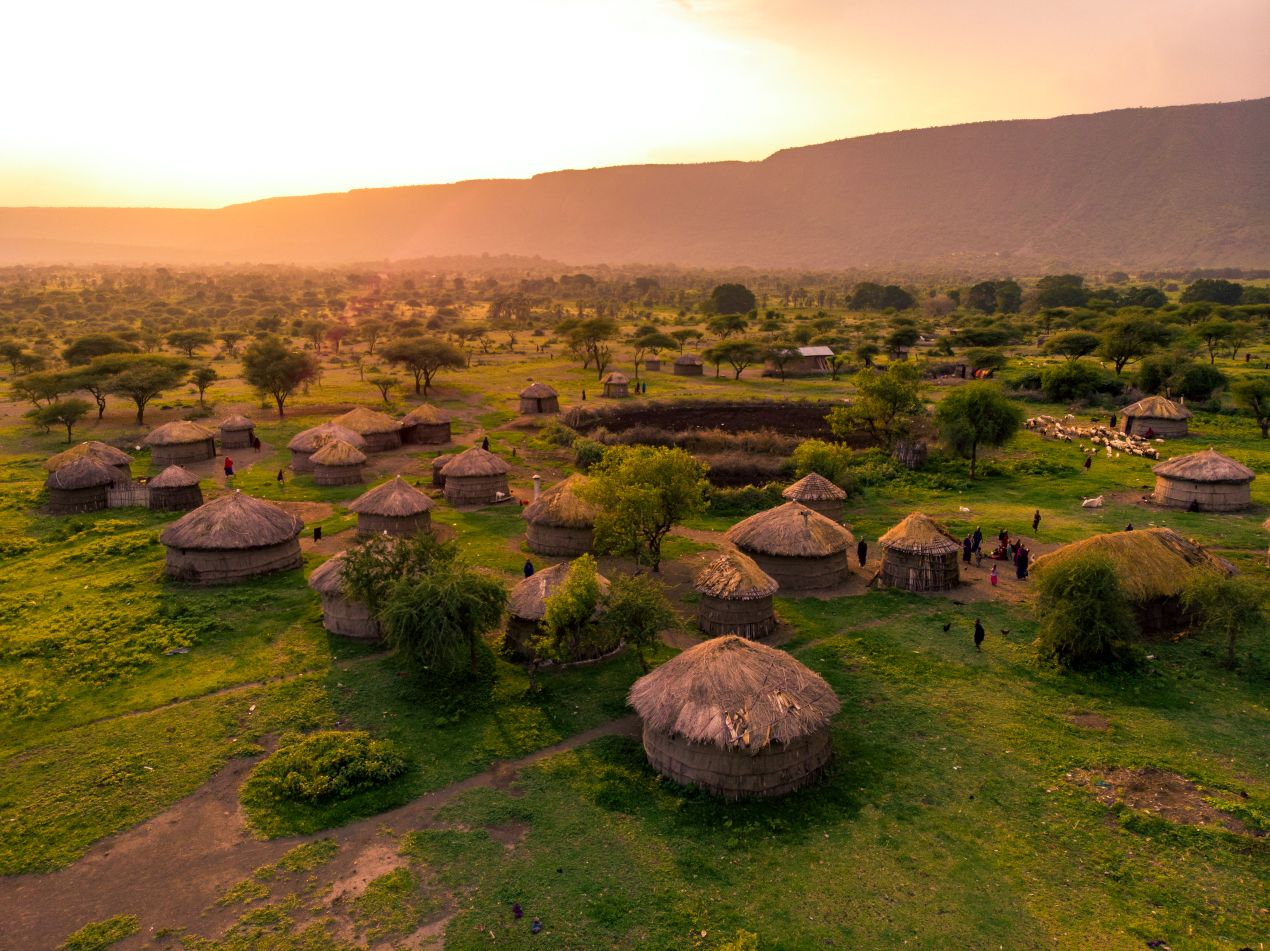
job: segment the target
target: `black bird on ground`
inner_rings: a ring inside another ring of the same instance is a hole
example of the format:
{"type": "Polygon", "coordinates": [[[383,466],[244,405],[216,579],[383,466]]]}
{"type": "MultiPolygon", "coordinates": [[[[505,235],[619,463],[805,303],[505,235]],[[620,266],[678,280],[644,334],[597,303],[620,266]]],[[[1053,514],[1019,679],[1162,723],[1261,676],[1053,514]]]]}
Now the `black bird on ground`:
{"type": "Polygon", "coordinates": [[[943,630],[946,634],[949,631],[952,625],[952,622],[948,622],[943,625],[943,630]]]}

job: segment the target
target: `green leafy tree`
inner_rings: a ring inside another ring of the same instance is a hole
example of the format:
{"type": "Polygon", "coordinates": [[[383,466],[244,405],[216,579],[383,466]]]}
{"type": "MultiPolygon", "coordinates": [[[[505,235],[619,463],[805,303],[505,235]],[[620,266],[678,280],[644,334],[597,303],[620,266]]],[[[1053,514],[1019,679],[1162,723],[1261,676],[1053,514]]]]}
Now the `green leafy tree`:
{"type": "Polygon", "coordinates": [[[1262,375],[1241,379],[1232,386],[1231,393],[1237,405],[1249,411],[1260,428],[1262,439],[1270,437],[1270,378],[1262,375]]]}
{"type": "Polygon", "coordinates": [[[609,591],[601,598],[599,622],[608,633],[607,642],[615,644],[623,640],[634,650],[644,672],[648,671],[647,655],[656,645],[662,631],[676,627],[679,620],[668,599],[663,585],[648,574],[620,575],[611,583],[609,591]]]}
{"type": "Polygon", "coordinates": [[[454,370],[466,368],[467,360],[462,351],[453,344],[434,337],[420,337],[396,342],[383,349],[383,355],[389,362],[401,365],[413,375],[415,394],[421,393],[426,397],[438,373],[448,369],[454,370]]]}
{"type": "Polygon", "coordinates": [[[898,311],[907,310],[915,306],[916,302],[910,293],[897,285],[881,285],[874,282],[861,282],[855,286],[847,302],[848,309],[853,311],[880,310],[892,309],[898,311]]]}
{"type": "Polygon", "coordinates": [[[884,338],[884,345],[893,356],[901,351],[910,348],[916,344],[920,336],[919,332],[914,327],[897,327],[884,338]]]}
{"type": "Polygon", "coordinates": [[[1222,279],[1202,278],[1193,282],[1185,289],[1180,297],[1180,302],[1184,304],[1195,302],[1210,302],[1227,305],[1235,305],[1241,302],[1244,289],[1241,284],[1222,279]]]}
{"type": "Polygon", "coordinates": [[[28,415],[39,425],[46,430],[54,425],[64,426],[66,432],[66,443],[72,442],[72,432],[75,425],[90,411],[91,407],[87,401],[75,398],[57,400],[45,406],[34,409],[28,415]]]}
{"type": "Polygon", "coordinates": [[[96,333],[80,337],[62,352],[63,359],[69,366],[78,366],[90,363],[94,358],[105,355],[137,352],[137,348],[116,335],[104,333],[96,333]]]}
{"type": "Polygon", "coordinates": [[[969,474],[972,480],[975,476],[979,448],[1000,446],[1009,440],[1021,425],[1023,414],[1016,405],[1004,397],[999,388],[987,382],[972,382],[961,386],[951,392],[937,405],[936,418],[942,440],[949,449],[969,460],[969,474]]]}
{"type": "Polygon", "coordinates": [[[1089,362],[1076,360],[1046,367],[1041,372],[1041,388],[1047,399],[1057,402],[1068,402],[1088,399],[1106,385],[1108,377],[1105,370],[1089,362]]]}
{"type": "Polygon", "coordinates": [[[708,349],[703,355],[718,367],[723,362],[727,363],[734,369],[734,379],[739,380],[744,369],[762,359],[763,349],[758,345],[750,341],[742,340],[728,340],[708,349]]]}
{"type": "Polygon", "coordinates": [[[603,628],[596,622],[601,599],[599,576],[594,557],[584,554],[571,563],[563,581],[546,599],[539,635],[532,639],[531,652],[535,662],[548,659],[564,663],[604,653],[621,639],[607,641],[608,630],[603,628]]]}
{"type": "Polygon", "coordinates": [[[872,367],[874,361],[881,353],[881,348],[876,344],[869,341],[858,346],[854,351],[855,355],[861,362],[864,367],[872,367]]]}
{"type": "Polygon", "coordinates": [[[1097,350],[1101,342],[1101,338],[1096,334],[1086,331],[1073,330],[1059,333],[1047,339],[1042,348],[1043,353],[1061,355],[1070,361],[1093,353],[1097,350]]]}
{"type": "Polygon", "coordinates": [[[275,401],[279,418],[284,417],[286,401],[296,389],[316,379],[318,370],[316,359],[311,355],[293,349],[280,338],[270,335],[258,339],[248,346],[243,357],[243,375],[247,383],[263,394],[267,394],[275,401]]]}
{"type": "Polygon", "coordinates": [[[1089,299],[1090,292],[1084,285],[1084,276],[1070,274],[1064,275],[1048,275],[1038,280],[1036,300],[1037,306],[1041,308],[1074,307],[1083,307],[1089,299]]]}
{"type": "Polygon", "coordinates": [[[1100,336],[1099,354],[1112,362],[1118,376],[1128,364],[1147,355],[1168,340],[1168,332],[1157,320],[1140,316],[1117,317],[1109,322],[1100,336]]]}
{"type": "Polygon", "coordinates": [[[366,380],[379,391],[383,402],[387,403],[389,400],[389,393],[400,385],[400,380],[396,377],[385,375],[375,375],[366,380]]]}
{"type": "Polygon", "coordinates": [[[369,319],[359,323],[357,327],[358,336],[364,341],[367,347],[367,353],[372,354],[380,338],[387,330],[387,326],[383,321],[375,319],[369,319]]]}
{"type": "Polygon", "coordinates": [[[732,335],[745,332],[748,326],[748,321],[742,314],[728,314],[710,318],[706,324],[707,330],[721,340],[725,340],[732,335]]]}
{"type": "Polygon", "coordinates": [[[965,300],[965,306],[970,309],[978,310],[986,314],[992,314],[997,310],[996,289],[995,281],[983,281],[972,286],[967,293],[965,300]]]}
{"type": "Polygon", "coordinates": [[[602,379],[612,358],[611,342],[618,334],[619,326],[614,319],[606,317],[596,317],[561,322],[559,328],[563,333],[566,345],[582,359],[584,368],[594,366],[597,373],[597,379],[602,379]]]}
{"type": "Polygon", "coordinates": [[[299,328],[299,334],[309,340],[316,351],[321,352],[322,344],[330,327],[327,321],[315,318],[302,321],[299,328]]]}
{"type": "Polygon", "coordinates": [[[144,411],[149,402],[166,390],[172,389],[185,381],[190,366],[185,360],[158,355],[138,354],[130,357],[124,362],[105,358],[119,368],[109,375],[104,384],[106,392],[127,398],[133,402],[136,408],[135,423],[139,426],[144,425],[144,411]]]}
{"type": "Polygon", "coordinates": [[[239,342],[243,339],[245,335],[238,331],[229,330],[218,333],[217,337],[221,340],[225,353],[230,356],[236,356],[239,342]]]}
{"type": "Polygon", "coordinates": [[[641,367],[645,357],[649,354],[655,354],[663,350],[670,350],[676,347],[676,340],[669,335],[658,331],[644,333],[636,337],[632,343],[635,372],[635,379],[638,380],[641,367]]]}
{"type": "Polygon", "coordinates": [[[854,491],[856,483],[850,472],[850,467],[853,453],[849,446],[842,443],[832,442],[815,439],[809,439],[802,442],[796,447],[791,457],[796,478],[801,478],[813,472],[817,473],[842,488],[850,494],[854,491]]]}
{"type": "Polygon", "coordinates": [[[849,405],[834,408],[826,418],[831,430],[838,439],[845,439],[861,428],[868,431],[873,440],[890,451],[898,440],[911,432],[913,424],[922,412],[921,389],[922,379],[920,370],[915,363],[890,363],[884,373],[862,369],[852,379],[857,394],[849,405]]]}
{"type": "Polygon", "coordinates": [[[1225,646],[1224,666],[1231,669],[1237,666],[1236,648],[1239,635],[1260,631],[1265,619],[1261,592],[1249,579],[1241,577],[1227,578],[1211,571],[1197,571],[1188,579],[1181,592],[1181,605],[1192,616],[1192,632],[1221,639],[1225,646]]]}
{"type": "Polygon", "coordinates": [[[0,340],[0,357],[8,361],[11,367],[11,373],[15,375],[19,372],[23,355],[25,351],[23,347],[18,341],[11,339],[0,340]]]}
{"type": "Polygon", "coordinates": [[[1194,326],[1191,331],[1203,344],[1210,356],[1210,365],[1214,364],[1217,352],[1226,346],[1236,330],[1235,325],[1230,321],[1219,318],[1213,318],[1202,322],[1194,326]]]}
{"type": "Polygon", "coordinates": [[[678,352],[682,353],[686,345],[689,341],[697,338],[700,332],[693,328],[686,328],[684,329],[677,329],[670,332],[670,336],[675,340],[678,352]]]}
{"type": "Polygon", "coordinates": [[[1040,620],[1038,644],[1041,654],[1070,669],[1084,670],[1132,665],[1134,658],[1131,641],[1137,634],[1137,625],[1125,593],[1109,560],[1100,556],[1073,556],[1037,571],[1040,596],[1037,615],[1040,620]]]}
{"type": "Polygon", "coordinates": [[[204,346],[209,346],[214,342],[211,333],[201,330],[190,329],[173,331],[167,335],[166,340],[169,345],[185,353],[187,357],[193,358],[196,350],[204,346]]]}
{"type": "Polygon", "coordinates": [[[210,367],[204,366],[195,369],[190,375],[189,382],[197,389],[200,406],[206,409],[205,396],[206,390],[221,377],[216,370],[210,367]]]}
{"type": "Polygon", "coordinates": [[[744,285],[736,283],[726,283],[717,286],[712,290],[709,300],[713,313],[723,315],[745,314],[755,310],[757,301],[754,294],[744,285]]]}
{"type": "Polygon", "coordinates": [[[768,347],[763,356],[765,361],[776,368],[781,382],[785,381],[787,368],[799,355],[795,346],[791,343],[778,343],[768,347]]]}
{"type": "Polygon", "coordinates": [[[55,401],[62,395],[76,388],[68,380],[67,375],[48,371],[26,374],[16,378],[10,384],[12,395],[30,402],[36,407],[55,401]]]}

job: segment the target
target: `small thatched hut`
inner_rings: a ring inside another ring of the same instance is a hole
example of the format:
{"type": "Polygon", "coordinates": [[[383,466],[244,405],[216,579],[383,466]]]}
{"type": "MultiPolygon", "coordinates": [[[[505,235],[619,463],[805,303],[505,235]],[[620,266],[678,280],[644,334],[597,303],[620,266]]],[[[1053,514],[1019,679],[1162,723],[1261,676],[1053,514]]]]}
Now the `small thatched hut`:
{"type": "Polygon", "coordinates": [[[52,514],[74,514],[102,510],[108,508],[108,489],[120,479],[119,470],[90,454],[85,454],[50,473],[46,480],[49,496],[48,511],[52,514]]]}
{"type": "Polygon", "coordinates": [[[335,439],[328,442],[311,455],[310,460],[315,485],[334,486],[362,483],[362,471],[367,459],[362,451],[339,439],[335,439]]]}
{"type": "Polygon", "coordinates": [[[298,538],[304,523],[274,503],[251,497],[236,491],[211,500],[167,526],[160,535],[160,541],[167,547],[165,572],[176,580],[206,585],[231,583],[255,576],[298,568],[302,561],[298,538]]]}
{"type": "Polygon", "coordinates": [[[254,444],[254,422],[246,416],[240,415],[233,415],[221,421],[218,425],[222,450],[252,448],[254,444]]]}
{"type": "Polygon", "coordinates": [[[841,488],[817,473],[812,472],[783,490],[782,495],[786,499],[797,502],[836,522],[842,522],[843,506],[848,494],[841,488]]]}
{"type": "MultiPolygon", "coordinates": [[[[556,565],[540,570],[516,584],[508,596],[508,619],[504,644],[512,655],[521,659],[528,659],[529,653],[527,646],[529,640],[537,635],[546,611],[546,601],[563,583],[570,568],[571,562],[562,562],[556,565]]],[[[609,581],[602,576],[598,576],[599,589],[602,595],[609,590],[609,581]]],[[[588,659],[580,656],[577,660],[588,659]]]]}
{"type": "Polygon", "coordinates": [[[611,371],[602,379],[602,395],[607,398],[624,398],[629,396],[628,389],[629,380],[627,376],[619,371],[611,371]]]}
{"type": "Polygon", "coordinates": [[[453,504],[464,505],[478,505],[489,504],[509,496],[508,473],[510,466],[496,455],[479,447],[473,447],[452,458],[441,471],[444,481],[445,498],[453,504]]]}
{"type": "Polygon", "coordinates": [[[204,503],[197,475],[179,466],[173,465],[166,468],[146,484],[149,508],[157,510],[188,511],[196,508],[204,503]]]}
{"type": "Polygon", "coordinates": [[[650,357],[645,359],[644,369],[651,372],[659,372],[662,368],[662,363],[659,357],[650,357]]]}
{"type": "Polygon", "coordinates": [[[429,496],[409,484],[399,475],[361,495],[347,507],[358,515],[357,534],[361,537],[382,534],[401,537],[407,537],[432,530],[430,512],[436,505],[429,496]]]}
{"type": "Polygon", "coordinates": [[[1187,581],[1197,571],[1212,572],[1228,577],[1236,573],[1234,566],[1169,528],[1157,527],[1147,529],[1098,535],[1065,545],[1036,559],[1034,569],[1040,576],[1049,568],[1074,557],[1097,555],[1107,558],[1115,569],[1119,580],[1135,611],[1140,627],[1144,633],[1166,633],[1184,629],[1190,620],[1181,606],[1180,595],[1187,581]]]}
{"type": "Polygon", "coordinates": [[[796,591],[830,587],[844,582],[850,573],[846,551],[856,543],[854,537],[844,526],[796,502],[788,503],[754,515],[733,526],[726,535],[727,540],[753,559],[761,569],[777,581],[783,591],[796,591]]]}
{"type": "Polygon", "coordinates": [[[288,444],[291,455],[291,467],[296,473],[312,471],[311,456],[328,442],[338,439],[360,450],[365,450],[366,442],[359,434],[342,426],[329,422],[302,431],[292,438],[288,444]]]}
{"type": "Polygon", "coordinates": [[[680,376],[702,376],[704,372],[704,364],[701,357],[691,354],[682,354],[675,359],[672,369],[672,374],[680,376]]]}
{"type": "Polygon", "coordinates": [[[458,455],[456,454],[442,454],[433,459],[431,465],[431,472],[432,484],[434,487],[443,488],[445,484],[444,467],[458,455]]]}
{"type": "Polygon", "coordinates": [[[1212,512],[1236,511],[1251,505],[1251,483],[1255,476],[1252,469],[1210,448],[1206,450],[1172,458],[1153,467],[1156,481],[1153,498],[1159,504],[1171,507],[1212,512]]]}
{"type": "Polygon", "coordinates": [[[558,394],[551,386],[538,382],[533,382],[519,393],[519,410],[522,415],[555,414],[560,412],[558,394]]]}
{"type": "Polygon", "coordinates": [[[752,559],[738,551],[727,551],[709,564],[695,577],[694,586],[700,597],[698,612],[698,627],[711,636],[733,634],[750,639],[764,638],[772,634],[777,626],[772,600],[779,587],[778,583],[761,569],[752,559]]]}
{"type": "Polygon", "coordinates": [[[450,414],[430,404],[424,403],[416,407],[401,420],[401,439],[404,444],[441,445],[449,443],[452,437],[452,418],[450,414]]]}
{"type": "Polygon", "coordinates": [[[403,423],[387,415],[364,406],[358,406],[330,420],[334,424],[356,432],[365,440],[365,451],[373,453],[387,451],[398,448],[402,445],[402,433],[403,423]]]}
{"type": "Polygon", "coordinates": [[[522,514],[527,523],[526,530],[526,546],[533,552],[552,556],[575,557],[591,550],[594,542],[595,506],[579,497],[577,490],[585,481],[585,477],[575,474],[547,490],[525,508],[522,514]]]}
{"type": "Polygon", "coordinates": [[[832,752],[830,723],[841,704],[831,687],[818,675],[786,653],[741,637],[723,636],[692,646],[634,683],[627,698],[643,720],[643,744],[651,766],[660,773],[680,784],[697,786],[715,795],[731,799],[780,796],[815,782],[829,762],[832,752]]]}
{"type": "Polygon", "coordinates": [[[345,553],[341,552],[326,561],[313,571],[308,582],[309,587],[319,594],[323,615],[323,625],[329,633],[360,640],[378,640],[381,635],[380,626],[365,603],[352,600],[345,596],[342,589],[342,573],[345,561],[345,553]]]}
{"type": "Polygon", "coordinates": [[[118,470],[117,482],[131,480],[131,457],[128,453],[100,441],[92,440],[80,444],[49,457],[45,463],[45,470],[51,473],[70,463],[87,456],[94,458],[118,470]]]}
{"type": "Polygon", "coordinates": [[[878,543],[882,550],[880,579],[887,585],[917,592],[944,591],[955,589],[960,582],[959,561],[962,546],[943,527],[923,513],[913,512],[882,536],[878,543]]]}
{"type": "Polygon", "coordinates": [[[165,466],[200,461],[215,458],[215,432],[193,421],[182,420],[166,423],[152,430],[144,439],[144,443],[150,447],[153,466],[165,466]]]}
{"type": "Polygon", "coordinates": [[[1146,438],[1148,431],[1152,437],[1174,438],[1187,436],[1188,420],[1193,414],[1182,404],[1161,396],[1156,395],[1147,397],[1121,409],[1119,413],[1119,427],[1124,433],[1146,438]]]}

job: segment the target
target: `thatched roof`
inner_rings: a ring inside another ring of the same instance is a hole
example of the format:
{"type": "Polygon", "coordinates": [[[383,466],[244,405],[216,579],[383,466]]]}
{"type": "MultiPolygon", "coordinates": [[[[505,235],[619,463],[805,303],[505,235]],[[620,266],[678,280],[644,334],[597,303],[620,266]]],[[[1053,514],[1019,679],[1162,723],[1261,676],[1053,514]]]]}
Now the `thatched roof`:
{"type": "Polygon", "coordinates": [[[702,365],[703,361],[701,357],[693,354],[684,353],[677,357],[674,362],[677,365],[702,365]]]}
{"type": "Polygon", "coordinates": [[[308,587],[322,595],[340,595],[342,591],[342,573],[345,562],[346,552],[340,552],[319,565],[311,574],[308,580],[308,587]]]}
{"type": "Polygon", "coordinates": [[[91,455],[84,455],[54,470],[46,479],[46,486],[51,489],[70,490],[89,488],[112,484],[121,478],[121,473],[110,465],[91,455]]]}
{"type": "Polygon", "coordinates": [[[148,481],[148,486],[152,488],[184,488],[198,485],[200,479],[197,475],[178,465],[170,465],[158,475],[148,481]]]}
{"type": "Polygon", "coordinates": [[[362,435],[379,434],[398,431],[402,428],[402,423],[383,413],[364,406],[358,406],[332,419],[332,423],[344,427],[362,435]]]}
{"type": "Polygon", "coordinates": [[[773,743],[786,744],[825,728],[842,704],[824,679],[786,653],[732,634],[695,645],[635,682],[627,696],[648,729],[728,750],[760,751],[773,743]]]}
{"type": "Polygon", "coordinates": [[[247,417],[242,415],[232,415],[220,421],[218,428],[222,431],[230,432],[237,431],[245,431],[253,429],[255,425],[253,421],[247,417]]]}
{"type": "Polygon", "coordinates": [[[602,383],[607,384],[624,384],[629,382],[629,378],[623,373],[619,371],[611,371],[603,378],[602,383]]]}
{"type": "Polygon", "coordinates": [[[1256,476],[1252,469],[1210,448],[1209,449],[1173,458],[1154,466],[1152,470],[1156,475],[1197,482],[1226,482],[1241,483],[1250,481],[1256,476]]]}
{"type": "Polygon", "coordinates": [[[88,456],[95,458],[110,466],[130,464],[133,458],[127,453],[103,442],[93,440],[82,443],[48,458],[44,464],[47,471],[52,472],[78,459],[88,456]]]}
{"type": "Polygon", "coordinates": [[[350,503],[348,507],[353,513],[389,517],[408,517],[429,511],[435,507],[433,500],[427,495],[409,484],[398,475],[396,477],[369,490],[350,503]]]}
{"type": "Polygon", "coordinates": [[[532,382],[519,393],[520,398],[531,398],[538,399],[554,397],[558,395],[556,391],[548,385],[540,382],[532,382]]]}
{"type": "Polygon", "coordinates": [[[451,477],[474,477],[500,475],[509,471],[510,466],[498,456],[479,447],[473,447],[453,457],[442,469],[442,473],[447,479],[451,477]]]}
{"type": "Polygon", "coordinates": [[[838,501],[847,499],[847,493],[839,487],[818,473],[812,472],[783,490],[782,494],[784,498],[800,502],[819,501],[838,501]]]}
{"type": "Polygon", "coordinates": [[[1043,572],[1048,567],[1082,555],[1098,555],[1106,557],[1116,569],[1118,579],[1130,598],[1140,601],[1158,597],[1171,597],[1178,594],[1194,570],[1207,570],[1230,576],[1236,572],[1233,565],[1169,528],[1157,527],[1147,529],[1098,535],[1065,545],[1050,553],[1037,558],[1034,565],[1036,571],[1043,572]]]}
{"type": "Polygon", "coordinates": [[[937,522],[923,513],[913,512],[879,538],[879,544],[884,548],[921,555],[937,555],[953,553],[961,550],[961,544],[937,522]]]}
{"type": "Polygon", "coordinates": [[[736,546],[769,555],[791,557],[825,557],[845,551],[855,543],[854,536],[845,527],[797,502],[790,502],[747,518],[729,529],[725,537],[736,546]]]}
{"type": "Polygon", "coordinates": [[[754,600],[769,597],[777,592],[779,584],[762,570],[752,559],[738,551],[727,551],[700,571],[694,581],[694,588],[701,594],[716,598],[732,600],[754,600]]]}
{"type": "Polygon", "coordinates": [[[312,453],[333,439],[339,439],[358,449],[364,449],[366,445],[364,438],[349,428],[330,422],[301,431],[288,442],[288,448],[295,451],[312,453]]]}
{"type": "Polygon", "coordinates": [[[570,528],[589,528],[593,526],[597,511],[596,507],[580,497],[577,490],[586,480],[585,476],[574,474],[543,492],[541,496],[530,503],[523,511],[522,517],[536,525],[570,528]]]}
{"type": "Polygon", "coordinates": [[[201,442],[215,437],[215,432],[196,422],[184,420],[166,423],[151,431],[144,439],[145,444],[151,446],[162,446],[181,445],[201,442]]]}
{"type": "Polygon", "coordinates": [[[242,550],[280,544],[296,537],[303,529],[303,522],[274,503],[246,495],[236,491],[206,502],[165,528],[160,535],[160,541],[168,547],[205,550],[242,550]]]}
{"type": "Polygon", "coordinates": [[[363,452],[341,439],[332,439],[310,456],[312,462],[316,465],[331,467],[352,466],[365,464],[367,457],[363,452]]]}
{"type": "Polygon", "coordinates": [[[1161,396],[1153,395],[1138,401],[1120,410],[1122,416],[1138,418],[1149,418],[1173,420],[1181,420],[1189,418],[1193,415],[1184,405],[1161,396]]]}
{"type": "MultiPolygon", "coordinates": [[[[567,576],[571,562],[563,562],[539,571],[515,585],[508,598],[508,611],[511,616],[521,619],[535,621],[542,619],[545,614],[545,600],[558,589],[567,576]]],[[[597,576],[601,595],[608,591],[609,581],[602,576],[597,576]]]]}
{"type": "Polygon", "coordinates": [[[451,414],[428,403],[422,403],[416,407],[402,418],[401,422],[402,426],[408,426],[420,424],[426,425],[447,422],[452,418],[451,414]]]}

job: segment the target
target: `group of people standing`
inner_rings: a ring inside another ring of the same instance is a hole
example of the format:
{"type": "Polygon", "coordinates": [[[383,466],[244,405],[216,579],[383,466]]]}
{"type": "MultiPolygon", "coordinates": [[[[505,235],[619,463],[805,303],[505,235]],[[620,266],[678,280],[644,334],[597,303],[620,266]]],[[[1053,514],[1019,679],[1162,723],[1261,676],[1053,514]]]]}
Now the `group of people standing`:
{"type": "MultiPolygon", "coordinates": [[[[991,554],[991,558],[998,561],[1007,560],[1014,564],[1017,579],[1022,580],[1028,578],[1028,569],[1033,554],[1020,538],[1011,539],[1008,530],[1002,529],[997,536],[998,544],[991,554]]],[[[981,527],[977,527],[974,532],[965,536],[962,541],[962,555],[964,563],[969,564],[973,561],[977,566],[981,563],[983,556],[982,548],[983,534],[981,527]]],[[[1032,526],[1034,533],[1038,530],[1041,519],[1041,515],[1038,509],[1033,516],[1032,526]]],[[[989,580],[994,587],[998,584],[997,566],[993,565],[989,580]]]]}

